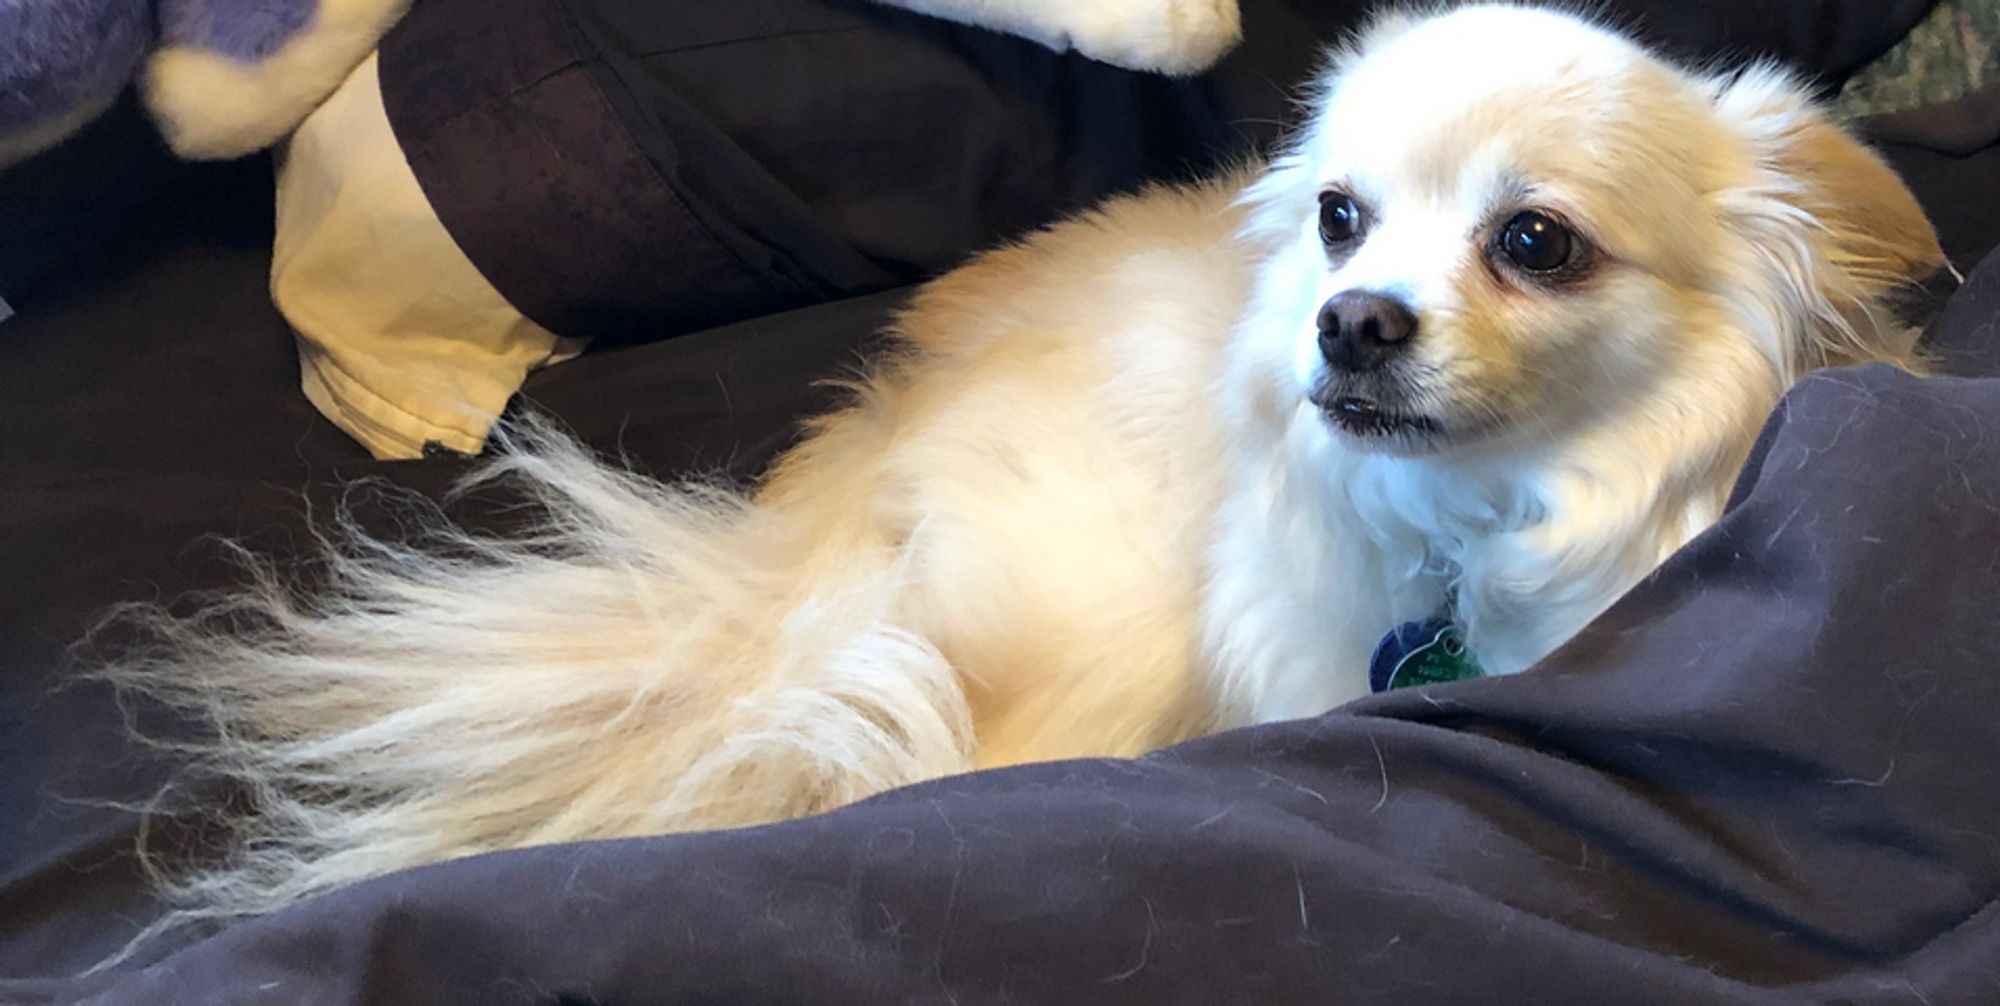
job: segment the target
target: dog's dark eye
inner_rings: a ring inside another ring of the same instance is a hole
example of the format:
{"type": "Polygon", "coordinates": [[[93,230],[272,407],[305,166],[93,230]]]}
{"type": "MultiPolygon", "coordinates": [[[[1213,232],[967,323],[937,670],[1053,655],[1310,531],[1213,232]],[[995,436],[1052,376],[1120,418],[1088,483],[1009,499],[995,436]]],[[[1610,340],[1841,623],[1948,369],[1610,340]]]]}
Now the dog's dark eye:
{"type": "Polygon", "coordinates": [[[1362,216],[1360,208],[1351,196],[1338,192],[1325,192],[1320,195],[1320,217],[1319,228],[1322,241],[1329,246],[1343,245],[1355,239],[1362,231],[1362,216]]]}
{"type": "Polygon", "coordinates": [[[1578,241],[1570,230],[1552,217],[1535,211],[1525,211],[1511,218],[1502,229],[1499,236],[1499,248],[1514,265],[1530,273],[1551,273],[1571,263],[1578,241]]]}

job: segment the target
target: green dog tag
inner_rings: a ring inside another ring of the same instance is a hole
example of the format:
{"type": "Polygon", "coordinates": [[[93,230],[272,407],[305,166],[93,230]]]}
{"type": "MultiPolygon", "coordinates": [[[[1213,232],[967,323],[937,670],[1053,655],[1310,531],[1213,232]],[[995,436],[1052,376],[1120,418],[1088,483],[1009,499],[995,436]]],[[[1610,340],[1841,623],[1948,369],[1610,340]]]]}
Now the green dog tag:
{"type": "Polygon", "coordinates": [[[1404,624],[1385,638],[1377,650],[1370,672],[1375,691],[1466,680],[1483,676],[1480,667],[1465,645],[1456,625],[1442,618],[1425,622],[1404,624]]]}

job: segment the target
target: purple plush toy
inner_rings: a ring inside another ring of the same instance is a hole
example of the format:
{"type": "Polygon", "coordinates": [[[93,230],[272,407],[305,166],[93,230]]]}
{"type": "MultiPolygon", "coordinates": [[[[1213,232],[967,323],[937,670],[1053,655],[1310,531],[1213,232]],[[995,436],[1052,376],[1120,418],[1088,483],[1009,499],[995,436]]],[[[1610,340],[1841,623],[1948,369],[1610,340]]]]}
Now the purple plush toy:
{"type": "Polygon", "coordinates": [[[184,157],[231,158],[279,141],[336,88],[404,11],[410,0],[0,0],[0,168],[59,142],[108,107],[134,77],[170,145],[184,157]]]}

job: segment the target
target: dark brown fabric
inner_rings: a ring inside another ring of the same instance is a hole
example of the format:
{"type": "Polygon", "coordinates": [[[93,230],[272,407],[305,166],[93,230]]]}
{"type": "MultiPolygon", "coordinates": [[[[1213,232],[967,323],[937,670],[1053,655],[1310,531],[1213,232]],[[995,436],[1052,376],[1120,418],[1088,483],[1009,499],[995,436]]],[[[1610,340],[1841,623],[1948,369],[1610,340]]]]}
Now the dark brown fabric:
{"type": "Polygon", "coordinates": [[[1880,141],[1914,145],[1960,157],[1972,155],[2000,142],[2000,82],[1970,92],[1952,101],[1869,117],[1859,125],[1880,141]]]}
{"type": "Polygon", "coordinates": [[[1889,142],[1878,145],[1921,202],[1935,225],[1943,250],[1956,268],[1967,273],[2000,246],[2000,143],[1962,156],[1940,152],[1926,144],[1889,142]]]}
{"type": "Polygon", "coordinates": [[[627,0],[427,0],[384,41],[381,68],[389,117],[435,210],[476,265],[522,312],[560,333],[615,339],[657,339],[793,307],[890,289],[949,267],[970,253],[1113,191],[1156,177],[1191,173],[1244,148],[1231,117],[1205,85],[1132,74],[1021,42],[870,4],[788,0],[752,4],[634,3],[627,0]]]}
{"type": "Polygon", "coordinates": [[[1641,39],[1683,59],[1736,64],[1758,58],[1776,60],[1830,90],[1899,41],[1938,4],[1933,0],[1603,0],[1583,7],[1600,9],[1637,33],[1641,39]]]}

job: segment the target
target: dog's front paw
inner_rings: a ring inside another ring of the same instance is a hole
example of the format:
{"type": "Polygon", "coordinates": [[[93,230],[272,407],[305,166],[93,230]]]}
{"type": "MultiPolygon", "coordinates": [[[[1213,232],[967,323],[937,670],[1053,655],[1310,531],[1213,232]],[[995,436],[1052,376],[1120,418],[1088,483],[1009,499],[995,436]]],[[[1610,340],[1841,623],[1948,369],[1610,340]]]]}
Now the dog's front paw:
{"type": "Polygon", "coordinates": [[[1070,43],[1078,52],[1098,60],[1126,68],[1187,76],[1208,69],[1242,37],[1238,0],[1092,0],[1076,4],[1070,43]]]}

